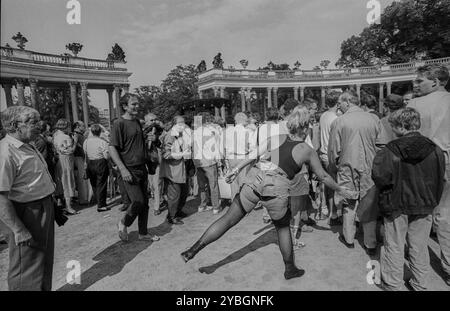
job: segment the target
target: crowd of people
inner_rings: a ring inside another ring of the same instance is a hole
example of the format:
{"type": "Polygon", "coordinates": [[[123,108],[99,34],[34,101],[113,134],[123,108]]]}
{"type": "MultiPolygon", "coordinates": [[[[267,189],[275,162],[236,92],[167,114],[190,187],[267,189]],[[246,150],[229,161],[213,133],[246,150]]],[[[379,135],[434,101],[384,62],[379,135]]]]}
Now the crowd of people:
{"type": "Polygon", "coordinates": [[[182,211],[190,194],[200,195],[199,213],[210,211],[221,215],[192,246],[181,254],[183,261],[189,261],[201,250],[218,239],[252,210],[261,209],[262,223],[273,223],[277,231],[279,246],[285,266],[284,277],[289,279],[301,276],[306,272],[295,265],[294,250],[305,246],[301,239],[303,233],[313,232],[317,220],[327,220],[330,226],[342,226],[339,242],[352,250],[359,229],[363,236],[363,245],[372,259],[380,253],[382,288],[388,290],[402,289],[404,256],[408,259],[412,274],[406,285],[413,290],[426,290],[429,267],[428,236],[435,233],[441,249],[441,259],[444,279],[450,287],[450,100],[450,94],[444,89],[449,79],[448,69],[443,66],[432,65],[419,68],[414,83],[414,91],[403,95],[389,94],[384,101],[384,112],[377,111],[378,101],[374,96],[365,94],[361,98],[352,90],[331,93],[326,99],[327,110],[319,112],[316,100],[306,98],[303,102],[290,98],[278,108],[269,108],[263,121],[257,113],[239,112],[234,117],[235,125],[225,125],[225,121],[204,111],[189,121],[179,114],[169,124],[163,124],[154,113],[148,113],[143,120],[138,119],[139,101],[136,95],[127,92],[119,101],[124,114],[112,121],[110,132],[97,123],[87,127],[80,120],[71,125],[68,120],[60,119],[53,128],[39,119],[39,113],[28,106],[13,106],[0,114],[4,128],[0,145],[0,218],[13,234],[9,234],[10,263],[8,282],[10,290],[51,290],[54,243],[54,219],[59,226],[79,213],[76,206],[96,203],[98,212],[108,211],[107,193],[119,189],[123,214],[117,225],[119,240],[129,241],[128,229],[137,218],[139,240],[158,241],[159,237],[149,233],[147,226],[150,208],[156,217],[167,209],[166,221],[172,225],[183,225],[186,214],[182,211]]]}

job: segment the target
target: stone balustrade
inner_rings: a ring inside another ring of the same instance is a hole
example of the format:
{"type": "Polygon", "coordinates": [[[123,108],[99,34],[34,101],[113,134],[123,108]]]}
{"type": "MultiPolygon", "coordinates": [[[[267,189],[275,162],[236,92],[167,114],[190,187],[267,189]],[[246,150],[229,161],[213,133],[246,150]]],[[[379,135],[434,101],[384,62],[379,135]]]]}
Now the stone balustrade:
{"type": "Polygon", "coordinates": [[[58,66],[79,68],[118,71],[126,71],[125,64],[124,62],[111,61],[78,57],[74,57],[70,55],[60,55],[41,53],[7,47],[0,47],[0,56],[2,60],[8,60],[22,62],[29,62],[39,64],[46,64],[54,66],[58,66]]]}
{"type": "Polygon", "coordinates": [[[245,79],[295,80],[302,80],[333,79],[340,78],[363,77],[375,77],[409,73],[414,73],[417,68],[423,65],[432,64],[442,64],[450,66],[450,57],[436,59],[398,64],[352,68],[329,69],[323,70],[294,70],[280,71],[258,70],[230,69],[211,69],[199,75],[199,83],[206,82],[217,78],[232,79],[240,78],[245,79]]]}

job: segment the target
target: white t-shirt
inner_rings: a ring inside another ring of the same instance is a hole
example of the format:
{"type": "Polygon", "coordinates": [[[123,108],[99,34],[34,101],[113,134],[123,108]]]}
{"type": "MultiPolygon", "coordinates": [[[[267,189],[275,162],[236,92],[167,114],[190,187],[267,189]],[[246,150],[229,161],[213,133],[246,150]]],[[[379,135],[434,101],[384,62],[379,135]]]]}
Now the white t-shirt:
{"type": "Polygon", "coordinates": [[[446,153],[447,161],[449,161],[450,151],[450,93],[445,91],[436,91],[425,96],[413,99],[409,103],[408,107],[416,109],[420,113],[421,119],[421,125],[419,132],[433,141],[446,153]]]}
{"type": "Polygon", "coordinates": [[[320,118],[320,145],[321,143],[320,152],[322,154],[327,155],[328,145],[331,128],[331,125],[336,118],[338,117],[336,113],[337,112],[331,111],[325,111],[320,118]]]}

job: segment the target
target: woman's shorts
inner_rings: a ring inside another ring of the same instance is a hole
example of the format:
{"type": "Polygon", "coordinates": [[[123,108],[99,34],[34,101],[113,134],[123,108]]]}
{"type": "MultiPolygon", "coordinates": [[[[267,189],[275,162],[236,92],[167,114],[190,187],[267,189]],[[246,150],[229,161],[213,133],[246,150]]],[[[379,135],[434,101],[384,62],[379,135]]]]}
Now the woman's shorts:
{"type": "Polygon", "coordinates": [[[254,166],[250,170],[241,188],[240,195],[240,200],[243,208],[248,214],[256,205],[260,201],[267,210],[272,220],[279,220],[286,214],[289,201],[290,182],[285,173],[280,170],[276,170],[264,171],[254,166]]]}

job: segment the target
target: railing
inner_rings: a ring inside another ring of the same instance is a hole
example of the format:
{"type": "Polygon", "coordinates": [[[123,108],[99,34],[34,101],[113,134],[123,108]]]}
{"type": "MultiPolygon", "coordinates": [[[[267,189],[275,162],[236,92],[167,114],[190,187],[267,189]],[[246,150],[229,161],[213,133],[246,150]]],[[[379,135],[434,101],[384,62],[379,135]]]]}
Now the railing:
{"type": "Polygon", "coordinates": [[[331,79],[341,78],[362,77],[373,77],[400,74],[414,73],[418,67],[431,64],[438,64],[447,65],[450,69],[450,57],[444,58],[389,65],[352,68],[331,69],[323,70],[296,70],[278,71],[256,70],[228,69],[211,69],[202,73],[199,77],[199,82],[205,82],[216,78],[235,79],[264,79],[287,80],[308,80],[331,79]]]}
{"type": "Polygon", "coordinates": [[[0,47],[0,55],[1,59],[40,64],[44,64],[68,67],[102,70],[122,71],[126,71],[126,69],[123,62],[112,61],[74,57],[67,54],[63,55],[59,55],[40,53],[8,47],[0,47]]]}

